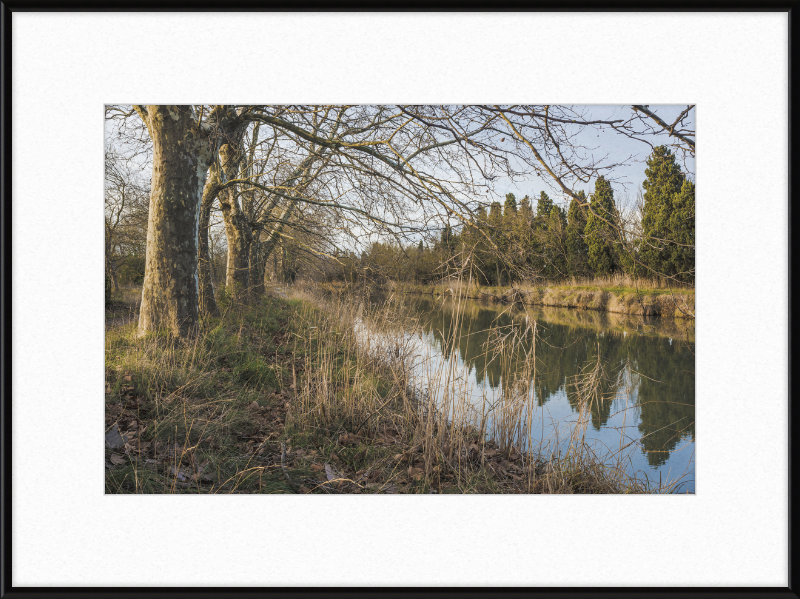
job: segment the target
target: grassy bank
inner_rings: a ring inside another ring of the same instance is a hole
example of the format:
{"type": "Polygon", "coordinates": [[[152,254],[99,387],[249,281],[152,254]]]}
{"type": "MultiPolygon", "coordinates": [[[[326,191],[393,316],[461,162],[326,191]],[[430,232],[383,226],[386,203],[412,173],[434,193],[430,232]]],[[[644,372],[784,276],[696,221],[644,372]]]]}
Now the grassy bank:
{"type": "Polygon", "coordinates": [[[628,277],[620,276],[605,279],[573,280],[553,284],[531,285],[522,283],[511,287],[487,287],[455,280],[425,285],[392,282],[388,286],[397,291],[437,296],[461,294],[464,298],[488,301],[494,303],[519,303],[524,305],[554,307],[573,308],[639,316],[658,316],[672,318],[694,318],[695,308],[695,290],[687,287],[669,288],[660,281],[644,280],[635,281],[628,277]]]}
{"type": "Polygon", "coordinates": [[[594,391],[589,370],[575,390],[584,397],[573,444],[559,455],[521,451],[514,434],[524,427],[525,414],[518,396],[512,393],[492,412],[492,427],[469,411],[468,399],[450,384],[445,367],[434,373],[424,388],[411,375],[410,363],[416,358],[404,334],[414,323],[400,322],[388,303],[372,309],[353,301],[327,301],[311,296],[289,299],[263,296],[245,308],[225,307],[222,317],[205,323],[200,334],[187,342],[154,335],[141,340],[135,336],[136,289],[118,296],[106,314],[106,493],[632,493],[669,492],[671,487],[654,488],[626,475],[621,456],[615,463],[599,458],[579,440],[594,391]],[[446,414],[436,406],[449,406],[446,414]]]}

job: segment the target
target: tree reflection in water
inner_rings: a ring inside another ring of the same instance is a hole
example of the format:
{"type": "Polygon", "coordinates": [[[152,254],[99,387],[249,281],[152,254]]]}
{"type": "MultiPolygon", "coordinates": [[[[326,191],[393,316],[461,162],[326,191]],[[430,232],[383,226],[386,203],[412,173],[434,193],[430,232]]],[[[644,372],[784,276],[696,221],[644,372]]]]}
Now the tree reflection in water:
{"type": "Polygon", "coordinates": [[[666,465],[673,451],[694,440],[695,417],[694,332],[693,323],[656,319],[645,321],[638,317],[569,309],[495,307],[472,301],[462,302],[457,320],[453,302],[416,298],[408,303],[437,349],[448,359],[455,351],[457,357],[475,377],[478,385],[486,385],[504,395],[503,382],[523,370],[526,355],[535,355],[536,374],[532,381],[534,401],[543,407],[555,398],[566,399],[574,412],[578,411],[576,377],[590,364],[596,362],[598,350],[606,373],[599,391],[606,400],[592,403],[590,410],[591,427],[597,432],[608,426],[610,419],[626,410],[626,438],[640,443],[649,465],[654,468],[666,465]],[[496,349],[498,339],[510,333],[514,328],[522,335],[512,352],[499,358],[496,349]],[[524,324],[536,321],[536,343],[533,349],[533,334],[524,324]],[[639,434],[633,434],[629,427],[636,427],[639,434]],[[461,328],[453,332],[456,321],[461,328]]]}

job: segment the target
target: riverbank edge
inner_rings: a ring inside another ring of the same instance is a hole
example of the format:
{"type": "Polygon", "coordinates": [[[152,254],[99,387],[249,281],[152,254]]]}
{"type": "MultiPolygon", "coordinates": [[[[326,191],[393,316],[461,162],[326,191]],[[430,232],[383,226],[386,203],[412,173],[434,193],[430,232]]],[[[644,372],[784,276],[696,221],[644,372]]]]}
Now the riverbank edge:
{"type": "Polygon", "coordinates": [[[460,294],[462,298],[508,304],[519,303],[525,305],[580,309],[647,317],[652,316],[680,319],[695,319],[695,294],[683,292],[666,292],[647,290],[633,291],[610,289],[587,289],[576,287],[530,287],[480,288],[457,283],[450,285],[415,285],[403,283],[391,283],[388,287],[397,292],[432,296],[455,295],[460,294]]]}
{"type": "MultiPolygon", "coordinates": [[[[453,483],[437,481],[438,475],[425,469],[426,451],[416,437],[399,434],[373,434],[339,424],[312,432],[297,426],[301,415],[300,397],[309,372],[320,370],[314,345],[337,346],[342,334],[312,338],[299,314],[304,309],[324,315],[326,309],[310,299],[294,296],[277,287],[250,305],[227,310],[222,317],[208,319],[197,338],[190,343],[170,340],[167,336],[153,335],[141,339],[133,335],[138,309],[137,293],[127,293],[127,301],[117,298],[106,311],[105,435],[106,493],[266,493],[293,494],[523,493],[514,480],[522,471],[520,452],[500,455],[495,441],[481,438],[478,431],[467,431],[474,436],[470,458],[478,462],[473,470],[453,483]],[[213,420],[213,427],[204,426],[198,438],[190,437],[193,429],[163,439],[165,398],[180,402],[189,421],[213,420]],[[238,376],[245,370],[272,372],[254,387],[238,376]],[[213,418],[198,412],[223,402],[227,407],[213,418]],[[188,376],[205,383],[203,388],[184,393],[188,376]],[[153,359],[142,362],[131,358],[148,345],[153,359]],[[153,380],[181,379],[153,389],[153,380]],[[224,354],[208,353],[209,345],[226,348],[224,354]],[[174,372],[165,372],[163,368],[172,363],[174,372]],[[172,448],[164,458],[163,445],[172,448]],[[186,366],[195,355],[193,370],[186,366]],[[163,407],[157,419],[157,404],[163,407]]],[[[378,369],[357,378],[374,382],[375,389],[392,387],[392,378],[378,369]]],[[[344,357],[334,370],[347,376],[359,365],[344,357]]],[[[332,327],[342,333],[350,325],[328,318],[332,327]]],[[[585,488],[590,473],[571,473],[585,488]]],[[[391,413],[393,405],[382,405],[391,413]]]]}
{"type": "MultiPolygon", "coordinates": [[[[117,338],[106,351],[106,493],[477,493],[526,492],[515,482],[523,471],[518,450],[500,456],[496,442],[481,438],[477,430],[468,455],[478,468],[443,488],[425,471],[426,451],[412,435],[373,436],[338,427],[320,435],[303,433],[293,425],[299,414],[299,394],[308,373],[320,369],[309,346],[299,338],[303,324],[296,316],[303,305],[314,311],[323,311],[315,302],[274,292],[255,304],[208,322],[208,331],[195,342],[174,344],[155,335],[141,340],[133,335],[138,305],[135,292],[129,302],[115,302],[116,306],[106,312],[106,338],[117,338]],[[226,405],[217,419],[202,415],[215,429],[203,428],[198,438],[189,439],[191,431],[163,439],[155,430],[171,431],[165,420],[157,427],[153,408],[160,399],[180,402],[184,413],[194,423],[199,412],[222,402],[226,405]],[[190,374],[206,388],[187,391],[180,380],[168,383],[176,373],[181,380],[190,374]],[[256,387],[240,378],[245,370],[270,374],[256,387]],[[133,358],[148,343],[156,360],[140,361],[133,358]],[[166,443],[170,447],[167,459],[156,453],[156,445],[166,443]],[[208,344],[226,349],[223,354],[203,352],[208,344]],[[185,371],[189,354],[196,360],[194,372],[185,371]],[[162,367],[172,364],[175,373],[164,372],[162,367]],[[372,470],[378,478],[363,479],[372,470]],[[155,379],[163,381],[156,390],[152,384],[155,379]],[[264,354],[265,341],[271,345],[264,354]],[[244,458],[247,464],[236,466],[244,458]]],[[[537,463],[537,475],[542,478],[546,470],[555,468],[568,493],[609,492],[604,479],[615,476],[599,462],[562,462],[537,463]]],[[[615,492],[653,493],[659,491],[632,484],[615,492]]],[[[337,366],[337,372],[350,372],[354,365],[346,360],[337,366]]],[[[322,336],[318,341],[329,345],[338,343],[333,336],[322,336]]],[[[382,378],[380,385],[391,385],[390,377],[382,378]]]]}
{"type": "MultiPolygon", "coordinates": [[[[527,452],[513,445],[503,451],[498,440],[484,435],[474,426],[466,425],[452,428],[448,430],[459,432],[470,439],[462,459],[467,462],[466,469],[456,468],[450,472],[449,490],[443,490],[438,471],[442,464],[431,469],[429,462],[439,460],[428,454],[442,452],[436,443],[418,438],[417,433],[401,435],[390,441],[380,434],[372,435],[365,431],[359,436],[346,429],[336,443],[357,456],[372,449],[397,451],[388,467],[394,472],[400,466],[401,476],[381,483],[379,493],[466,493],[493,494],[498,493],[553,494],[645,494],[674,493],[671,484],[656,488],[628,475],[621,476],[616,466],[606,464],[602,458],[589,451],[568,452],[564,455],[527,452]],[[535,490],[525,489],[527,476],[532,476],[535,490]]],[[[308,308],[320,314],[332,315],[326,304],[325,296],[315,296],[306,290],[287,295],[272,289],[273,296],[300,301],[308,308]]],[[[400,415],[403,408],[383,402],[385,398],[373,394],[381,405],[370,408],[370,414],[385,409],[388,414],[400,415]]],[[[395,385],[389,372],[380,368],[364,377],[373,377],[382,384],[395,385]]],[[[332,331],[351,327],[349,320],[332,319],[331,323],[332,331]]],[[[384,462],[385,456],[372,454],[372,465],[362,465],[369,470],[376,468],[375,464],[384,462]]],[[[339,493],[363,492],[352,485],[345,484],[337,489],[339,493]]],[[[339,372],[352,370],[353,363],[341,363],[338,368],[339,372]]],[[[340,335],[322,335],[326,343],[340,335]]],[[[344,476],[345,482],[354,482],[344,476]]],[[[355,297],[360,304],[360,295],[355,297]]]]}

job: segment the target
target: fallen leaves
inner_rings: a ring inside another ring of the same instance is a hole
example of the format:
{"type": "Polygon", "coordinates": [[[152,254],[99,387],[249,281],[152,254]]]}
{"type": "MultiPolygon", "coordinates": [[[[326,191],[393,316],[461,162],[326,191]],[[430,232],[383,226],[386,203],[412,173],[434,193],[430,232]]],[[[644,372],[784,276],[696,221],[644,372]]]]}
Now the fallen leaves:
{"type": "Polygon", "coordinates": [[[421,480],[425,473],[424,469],[420,468],[413,467],[409,467],[407,472],[410,477],[414,480],[421,480]]]}
{"type": "Polygon", "coordinates": [[[325,463],[324,468],[326,475],[328,481],[332,481],[337,479],[341,477],[334,467],[327,463],[325,463]]]}
{"type": "Polygon", "coordinates": [[[117,449],[124,446],[126,441],[120,433],[118,424],[115,423],[111,430],[107,431],[105,435],[105,440],[106,446],[112,449],[117,449]]]}
{"type": "Polygon", "coordinates": [[[349,433],[344,433],[339,436],[339,443],[343,445],[356,445],[361,444],[363,440],[361,436],[349,433]]]}

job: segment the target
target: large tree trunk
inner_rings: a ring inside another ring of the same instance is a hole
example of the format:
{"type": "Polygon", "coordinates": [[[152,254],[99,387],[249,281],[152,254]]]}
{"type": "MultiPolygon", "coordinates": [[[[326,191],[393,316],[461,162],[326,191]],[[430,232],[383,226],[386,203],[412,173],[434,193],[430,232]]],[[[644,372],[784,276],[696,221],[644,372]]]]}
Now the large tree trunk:
{"type": "Polygon", "coordinates": [[[252,293],[254,297],[258,297],[264,295],[265,291],[265,277],[266,261],[261,243],[257,236],[253,240],[250,247],[249,276],[252,293]]]}
{"type": "MultiPolygon", "coordinates": [[[[252,231],[249,223],[239,204],[235,186],[224,189],[220,196],[220,204],[222,209],[228,248],[228,256],[226,276],[226,288],[238,302],[246,302],[249,289],[249,263],[250,245],[252,241],[252,231]]],[[[220,147],[220,160],[227,180],[236,179],[241,158],[241,141],[243,130],[220,147]]]]}
{"type": "Polygon", "coordinates": [[[112,280],[116,292],[119,292],[119,287],[116,275],[116,264],[112,257],[111,246],[108,235],[106,235],[105,246],[105,261],[106,273],[112,280]]]}
{"type": "Polygon", "coordinates": [[[149,210],[145,271],[138,331],[139,335],[165,329],[177,336],[187,336],[195,330],[198,318],[198,230],[201,196],[209,166],[215,154],[216,145],[211,143],[196,119],[193,110],[187,106],[148,105],[135,107],[147,126],[153,145],[153,172],[149,210]]]}
{"type": "Polygon", "coordinates": [[[288,204],[282,212],[272,229],[267,239],[262,245],[262,251],[264,255],[264,261],[265,267],[267,258],[272,254],[276,245],[281,238],[280,235],[285,225],[290,218],[298,202],[295,200],[290,200],[288,204]]]}
{"type": "Polygon", "coordinates": [[[208,234],[211,208],[219,192],[220,179],[218,165],[212,164],[208,181],[204,187],[200,211],[198,251],[199,308],[201,315],[205,317],[212,316],[219,316],[219,310],[215,299],[208,234]]]}

